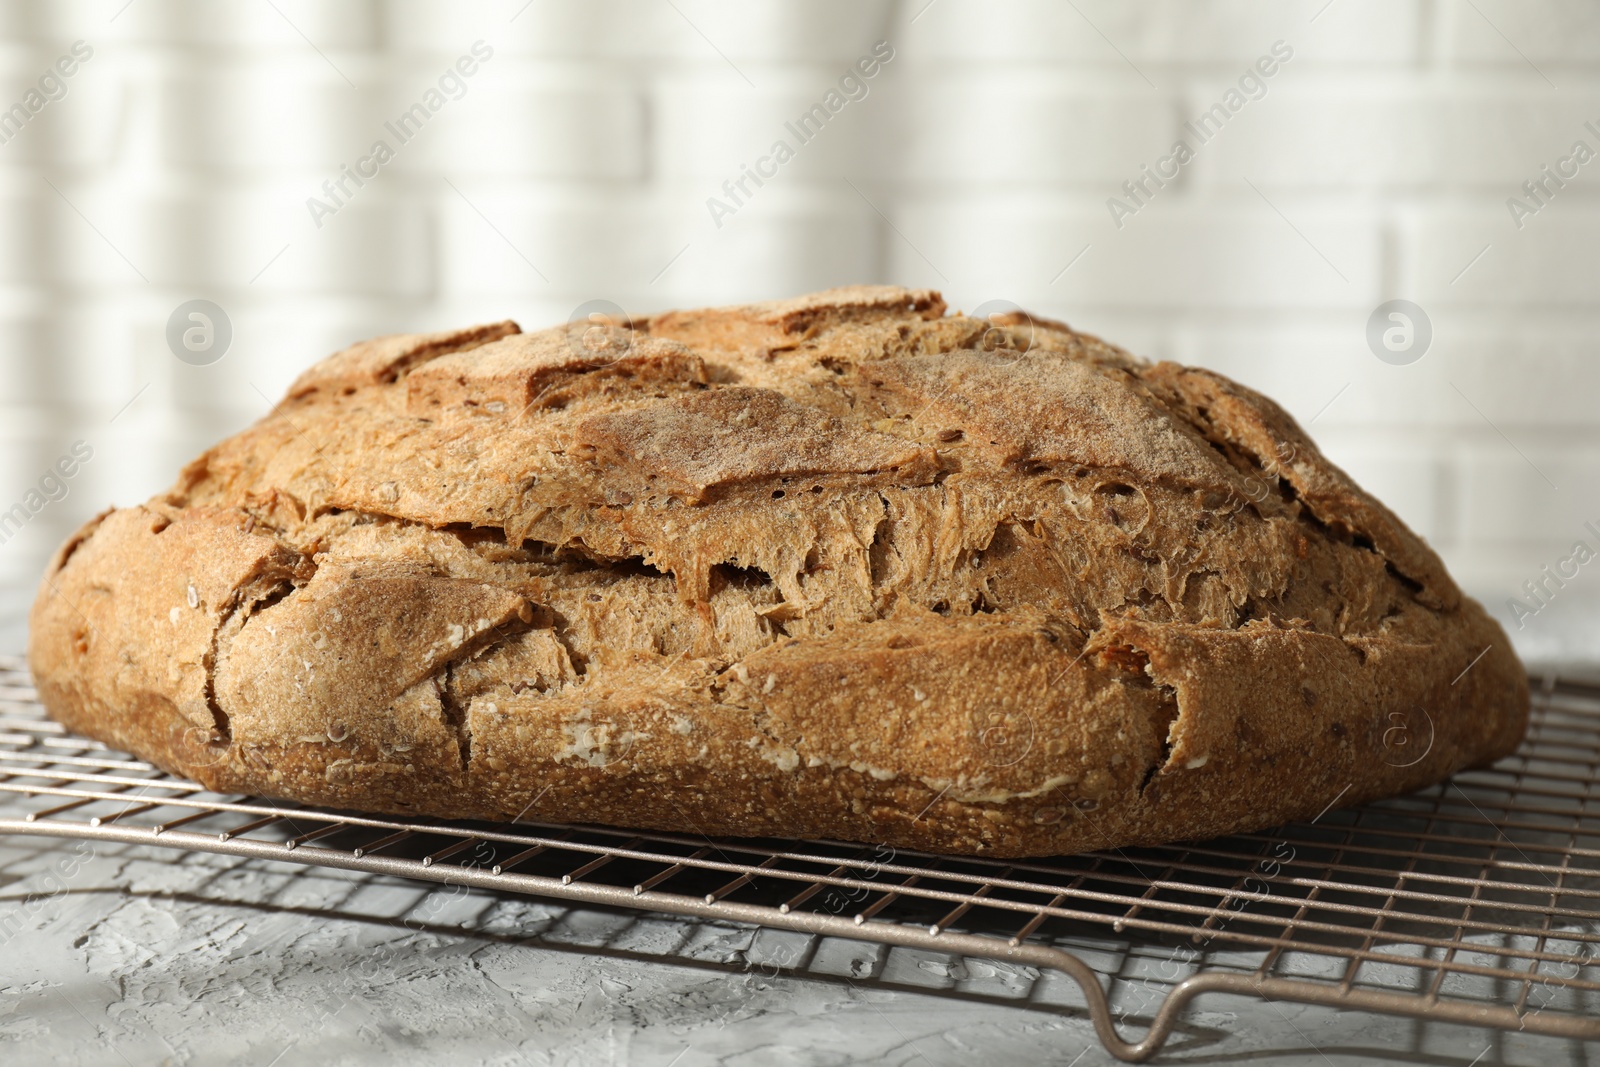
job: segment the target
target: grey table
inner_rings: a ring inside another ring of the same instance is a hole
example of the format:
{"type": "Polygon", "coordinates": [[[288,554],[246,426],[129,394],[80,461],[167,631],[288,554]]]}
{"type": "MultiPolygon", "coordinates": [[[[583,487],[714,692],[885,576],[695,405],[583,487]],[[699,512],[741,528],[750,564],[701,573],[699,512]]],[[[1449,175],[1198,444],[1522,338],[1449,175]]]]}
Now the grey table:
{"type": "MultiPolygon", "coordinates": [[[[586,908],[290,864],[127,846],[0,838],[0,1063],[21,1064],[451,1064],[826,1065],[849,1064],[1110,1064],[1075,1002],[1070,980],[949,956],[714,923],[586,908]],[[64,861],[77,868],[63,887],[49,875],[64,861]]],[[[1159,1062],[1244,1063],[1588,1064],[1599,1049],[1568,1042],[1312,1008],[1214,997],[1202,999],[1159,1062]]]]}

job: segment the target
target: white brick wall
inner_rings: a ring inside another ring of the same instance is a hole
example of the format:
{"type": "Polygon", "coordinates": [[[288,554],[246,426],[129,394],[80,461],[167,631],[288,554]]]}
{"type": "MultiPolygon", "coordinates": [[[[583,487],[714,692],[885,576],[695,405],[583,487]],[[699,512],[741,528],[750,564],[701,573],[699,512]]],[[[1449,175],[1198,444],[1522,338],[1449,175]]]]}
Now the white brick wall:
{"type": "MultiPolygon", "coordinates": [[[[607,298],[630,310],[771,297],[858,280],[940,285],[958,307],[1005,297],[1150,354],[1213,366],[1277,397],[1350,469],[1439,548],[1463,583],[1497,610],[1600,515],[1600,385],[1595,278],[1600,259],[1600,161],[1587,166],[1518,230],[1504,204],[1522,185],[1600,123],[1600,20],[1585,0],[1083,1],[617,0],[139,0],[131,6],[62,0],[0,6],[0,107],[20,96],[75,39],[96,51],[0,158],[0,508],[9,507],[76,438],[97,450],[68,493],[0,549],[0,645],[19,643],[18,605],[52,545],[105,502],[133,502],[165,485],[181,461],[259,414],[302,366],[359,336],[513,315],[531,326],[561,320],[586,299],[607,298]],[[705,204],[881,38],[896,54],[857,100],[718,228],[705,204]],[[454,100],[319,229],[305,205],[480,38],[495,50],[454,100]],[[1105,204],[1280,39],[1295,54],[1146,207],[1116,227],[1105,204]],[[232,350],[212,367],[182,365],[164,347],[165,316],[196,295],[222,303],[235,326],[232,350]],[[1398,296],[1420,302],[1435,326],[1431,351],[1413,366],[1388,366],[1366,350],[1364,323],[1377,303],[1398,296]]],[[[1516,636],[1530,656],[1600,656],[1600,579],[1585,574],[1516,636]]]]}

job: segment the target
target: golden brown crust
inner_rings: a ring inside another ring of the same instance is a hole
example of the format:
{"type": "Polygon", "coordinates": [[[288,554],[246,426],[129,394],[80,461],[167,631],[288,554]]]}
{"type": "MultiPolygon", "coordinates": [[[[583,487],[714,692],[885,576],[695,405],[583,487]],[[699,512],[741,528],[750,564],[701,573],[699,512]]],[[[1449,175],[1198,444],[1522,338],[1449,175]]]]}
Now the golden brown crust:
{"type": "Polygon", "coordinates": [[[357,343],[323,360],[301,375],[290,387],[289,397],[301,397],[320,389],[348,388],[391,383],[414,367],[446,354],[468,350],[521,331],[517,323],[507,320],[497,323],[421,335],[387,335],[357,343]]]}
{"type": "Polygon", "coordinates": [[[462,817],[600,822],[707,833],[829,836],[961,853],[1048,854],[1248,830],[1426,784],[1514,749],[1527,722],[1527,681],[1501,629],[1457,588],[1428,546],[1328,461],[1278,405],[1211,372],[1145,362],[1057,323],[1018,314],[983,321],[946,313],[938,293],[858,286],[764,305],[666,313],[643,323],[570,326],[523,335],[513,323],[363,342],[308,370],[273,413],[188,466],[167,495],[99,517],[58,551],[33,609],[30,653],[42,700],[62,722],[227,792],[267,794],[344,807],[462,817]]]}

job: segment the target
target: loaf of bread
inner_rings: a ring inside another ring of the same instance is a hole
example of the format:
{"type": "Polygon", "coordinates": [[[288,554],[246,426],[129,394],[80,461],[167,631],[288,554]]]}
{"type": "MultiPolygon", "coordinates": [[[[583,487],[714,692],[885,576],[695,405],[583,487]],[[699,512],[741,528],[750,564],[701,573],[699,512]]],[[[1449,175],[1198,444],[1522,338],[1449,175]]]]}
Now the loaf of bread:
{"type": "Polygon", "coordinates": [[[699,834],[824,837],[959,854],[1046,855],[1253,830],[1425,785],[1512,752],[1526,727],[1528,682],[1504,634],[1418,537],[1325,458],[1277,404],[1213,372],[1142,360],[1059,323],[1015,313],[982,320],[950,313],[934,291],[856,286],[780,302],[521,332],[514,322],[360,342],[310,368],[269,415],[187,466],[170,492],[92,520],[54,556],[31,617],[30,659],[42,701],[61,723],[218,790],[377,812],[495,820],[596,823],[699,834]]]}

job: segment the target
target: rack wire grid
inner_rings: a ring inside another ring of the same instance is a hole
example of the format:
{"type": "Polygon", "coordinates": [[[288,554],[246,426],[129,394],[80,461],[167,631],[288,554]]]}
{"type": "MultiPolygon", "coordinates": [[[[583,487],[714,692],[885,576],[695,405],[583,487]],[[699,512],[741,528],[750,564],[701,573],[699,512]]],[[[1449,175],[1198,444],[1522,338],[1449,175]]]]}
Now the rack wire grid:
{"type": "Polygon", "coordinates": [[[1227,993],[1579,1039],[1600,1039],[1600,686],[1549,675],[1538,679],[1528,737],[1518,752],[1490,768],[1463,772],[1440,786],[1264,832],[1205,841],[1032,860],[949,857],[837,842],[707,838],[592,826],[461,823],[369,816],[212,793],[99,743],[71,735],[45,716],[21,660],[0,657],[0,833],[63,836],[288,861],[593,904],[728,921],[983,958],[1067,974],[1081,987],[1082,1003],[1107,1051],[1125,1061],[1145,1061],[1163,1047],[1189,1004],[1204,993],[1227,993]],[[1148,956],[1162,957],[1157,976],[1099,972],[1083,958],[1112,937],[1137,940],[1148,956]],[[1143,1036],[1130,1042],[1121,1031],[1142,1025],[1143,1036]]]}

